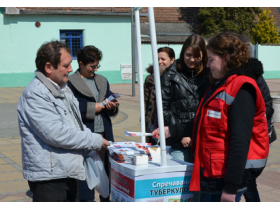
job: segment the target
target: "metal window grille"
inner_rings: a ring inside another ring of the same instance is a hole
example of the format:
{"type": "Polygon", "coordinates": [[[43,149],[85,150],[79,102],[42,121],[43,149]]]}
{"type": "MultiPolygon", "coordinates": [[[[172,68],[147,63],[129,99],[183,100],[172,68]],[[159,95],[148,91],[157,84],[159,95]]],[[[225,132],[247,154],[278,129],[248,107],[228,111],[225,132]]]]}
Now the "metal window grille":
{"type": "Polygon", "coordinates": [[[60,42],[65,44],[69,46],[71,50],[71,55],[73,59],[77,59],[77,54],[76,54],[79,49],[83,48],[82,31],[83,30],[61,30],[60,33],[60,42]]]}

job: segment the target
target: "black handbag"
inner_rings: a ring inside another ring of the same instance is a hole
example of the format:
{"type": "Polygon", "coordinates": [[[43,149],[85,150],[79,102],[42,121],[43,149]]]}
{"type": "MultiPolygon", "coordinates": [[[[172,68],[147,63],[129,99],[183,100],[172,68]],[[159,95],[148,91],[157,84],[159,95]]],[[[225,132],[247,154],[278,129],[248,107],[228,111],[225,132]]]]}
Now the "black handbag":
{"type": "Polygon", "coordinates": [[[273,123],[270,118],[267,122],[268,124],[269,141],[269,146],[277,140],[277,136],[275,128],[273,123]]]}

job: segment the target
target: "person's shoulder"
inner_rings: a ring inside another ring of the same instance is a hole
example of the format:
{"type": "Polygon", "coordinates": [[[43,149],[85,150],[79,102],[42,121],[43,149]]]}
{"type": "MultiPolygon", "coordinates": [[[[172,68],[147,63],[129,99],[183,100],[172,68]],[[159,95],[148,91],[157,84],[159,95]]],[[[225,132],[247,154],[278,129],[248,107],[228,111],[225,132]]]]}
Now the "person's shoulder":
{"type": "Polygon", "coordinates": [[[171,72],[166,71],[162,73],[161,78],[167,78],[170,73],[171,72]]]}
{"type": "Polygon", "coordinates": [[[164,70],[166,71],[170,71],[170,70],[174,71],[178,71],[177,70],[179,63],[179,59],[176,60],[169,66],[164,70]]]}
{"type": "Polygon", "coordinates": [[[169,67],[167,67],[164,73],[169,73],[170,77],[172,75],[180,74],[177,72],[180,71],[179,68],[179,59],[175,60],[169,67]]]}
{"type": "Polygon", "coordinates": [[[28,98],[34,96],[32,95],[37,95],[41,97],[49,97],[47,96],[50,92],[44,84],[36,77],[34,77],[31,81],[26,87],[22,93],[22,95],[24,98],[28,98]]]}
{"type": "Polygon", "coordinates": [[[95,74],[95,79],[102,80],[108,82],[107,78],[106,77],[99,74],[95,74]]]}
{"type": "Polygon", "coordinates": [[[144,83],[146,87],[156,86],[155,85],[154,75],[149,75],[145,78],[145,82],[144,83]]]}
{"type": "Polygon", "coordinates": [[[259,76],[256,80],[257,85],[260,87],[262,87],[267,86],[266,82],[263,77],[264,76],[259,76]]]}
{"type": "Polygon", "coordinates": [[[68,77],[68,84],[71,83],[73,83],[76,79],[81,77],[79,71],[78,70],[80,69],[77,70],[68,77]]]}
{"type": "Polygon", "coordinates": [[[200,74],[198,74],[198,77],[207,78],[209,77],[211,73],[210,68],[206,67],[203,71],[202,70],[200,74]]]}
{"type": "Polygon", "coordinates": [[[74,77],[75,79],[76,74],[75,76],[75,73],[71,74],[68,78],[68,82],[71,83],[71,81],[74,77]]]}
{"type": "Polygon", "coordinates": [[[171,64],[174,65],[173,67],[171,66],[169,67],[162,73],[161,78],[165,79],[169,79],[176,75],[178,73],[176,69],[177,68],[174,68],[175,64],[171,64]]]}
{"type": "Polygon", "coordinates": [[[153,75],[149,75],[145,78],[145,82],[155,81],[154,80],[154,76],[153,75]]]}

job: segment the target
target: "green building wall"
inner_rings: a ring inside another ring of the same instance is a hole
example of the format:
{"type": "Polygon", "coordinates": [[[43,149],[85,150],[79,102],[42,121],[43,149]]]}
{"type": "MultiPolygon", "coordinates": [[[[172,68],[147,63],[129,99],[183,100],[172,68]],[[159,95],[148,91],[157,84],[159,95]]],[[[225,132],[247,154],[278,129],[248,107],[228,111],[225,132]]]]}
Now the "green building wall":
{"type": "MultiPolygon", "coordinates": [[[[99,63],[103,66],[97,72],[106,77],[110,84],[132,83],[132,80],[122,80],[120,64],[131,64],[131,23],[130,16],[104,16],[80,15],[4,15],[4,7],[0,7],[0,44],[1,48],[0,53],[0,87],[23,87],[27,85],[34,76],[34,72],[36,68],[35,63],[36,52],[42,43],[52,40],[60,40],[60,30],[83,30],[83,45],[94,45],[100,49],[103,53],[103,60],[99,63]],[[36,21],[42,22],[39,28],[34,26],[36,21]]],[[[276,79],[280,78],[279,63],[280,46],[271,46],[257,45],[257,57],[263,64],[265,73],[264,74],[264,79],[276,79]]],[[[153,63],[151,45],[149,44],[142,44],[142,54],[143,80],[147,75],[146,68],[153,63]]],[[[157,47],[161,47],[168,46],[174,49],[176,57],[178,59],[182,44],[173,44],[169,45],[163,44],[158,44],[157,47]]],[[[72,59],[72,67],[74,71],[78,68],[77,60],[72,59]]]]}
{"type": "MultiPolygon", "coordinates": [[[[93,45],[99,48],[103,54],[103,58],[100,63],[101,67],[97,72],[106,77],[110,84],[131,83],[131,80],[122,80],[120,64],[131,64],[131,23],[130,16],[101,16],[77,15],[5,15],[3,8],[0,8],[0,42],[1,46],[0,55],[0,87],[23,87],[27,85],[34,76],[34,72],[36,68],[35,63],[36,53],[41,44],[48,41],[60,39],[60,30],[83,30],[83,45],[93,45]],[[41,25],[38,29],[35,25],[36,21],[40,21],[41,25]]],[[[143,80],[147,75],[146,68],[153,62],[151,44],[142,44],[142,50],[143,80]]],[[[168,45],[174,49],[177,59],[182,45],[168,45]]],[[[73,72],[78,68],[77,60],[73,59],[72,64],[73,72]]],[[[158,47],[169,46],[164,44],[159,44],[158,47]]]]}
{"type": "MultiPolygon", "coordinates": [[[[103,54],[103,58],[100,63],[101,67],[97,72],[106,77],[110,84],[132,83],[132,80],[122,80],[120,64],[131,64],[131,25],[130,16],[103,16],[81,15],[5,15],[3,7],[0,7],[0,44],[1,48],[0,53],[0,87],[23,87],[27,85],[34,76],[35,67],[35,59],[38,48],[45,42],[60,39],[60,30],[83,30],[83,45],[94,45],[100,49],[103,54]],[[39,28],[35,27],[35,21],[40,21],[41,25],[39,28]]],[[[257,58],[263,63],[265,79],[280,79],[280,64],[279,60],[280,46],[257,45],[257,58]]],[[[146,68],[153,63],[151,44],[142,44],[142,54],[143,80],[147,75],[146,68]]],[[[182,44],[158,44],[157,47],[161,47],[168,46],[174,49],[177,60],[180,53],[182,44]]],[[[77,60],[72,59],[72,67],[74,71],[78,68],[77,60]]]]}
{"type": "MultiPolygon", "coordinates": [[[[70,15],[7,15],[3,14],[3,8],[0,8],[0,42],[1,46],[0,55],[0,87],[19,87],[26,86],[34,76],[34,72],[36,68],[35,63],[36,53],[41,44],[47,41],[60,39],[60,30],[83,30],[83,45],[94,45],[100,49],[103,53],[103,60],[99,63],[103,66],[99,69],[99,73],[106,76],[111,83],[127,83],[132,81],[122,81],[120,66],[122,64],[131,64],[131,27],[130,16],[104,16],[70,15]],[[39,28],[34,26],[36,21],[42,22],[39,28]]],[[[74,71],[78,68],[77,60],[72,60],[72,67],[74,71]]]]}
{"type": "Polygon", "coordinates": [[[280,46],[266,45],[258,45],[257,48],[257,57],[263,64],[264,71],[264,75],[263,75],[265,79],[280,79],[280,46]]]}

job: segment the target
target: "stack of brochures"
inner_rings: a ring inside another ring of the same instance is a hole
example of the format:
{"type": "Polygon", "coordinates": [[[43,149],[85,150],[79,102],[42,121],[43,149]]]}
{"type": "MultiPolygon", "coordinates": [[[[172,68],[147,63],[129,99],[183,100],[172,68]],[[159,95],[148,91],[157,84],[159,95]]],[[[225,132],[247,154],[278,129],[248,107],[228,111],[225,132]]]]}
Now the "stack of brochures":
{"type": "Polygon", "coordinates": [[[145,143],[125,142],[111,142],[111,144],[108,148],[110,156],[117,162],[120,163],[126,163],[135,165],[139,165],[148,164],[149,161],[154,162],[160,162],[160,150],[159,146],[153,146],[152,147],[150,143],[145,143]]]}

